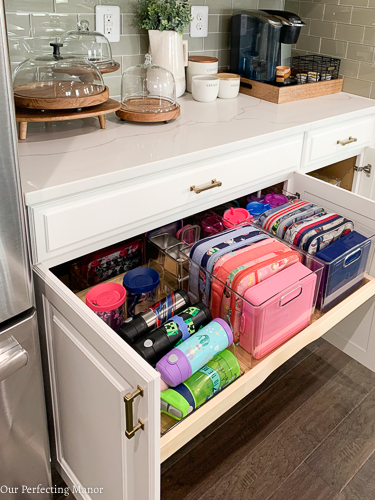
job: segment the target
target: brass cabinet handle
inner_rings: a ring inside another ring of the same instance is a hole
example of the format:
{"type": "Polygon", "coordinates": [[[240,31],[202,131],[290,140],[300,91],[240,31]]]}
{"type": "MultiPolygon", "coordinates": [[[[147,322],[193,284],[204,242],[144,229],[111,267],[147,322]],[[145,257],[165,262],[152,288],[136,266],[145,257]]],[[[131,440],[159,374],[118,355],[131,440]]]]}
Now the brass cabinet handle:
{"type": "Polygon", "coordinates": [[[199,188],[198,188],[194,185],[190,187],[190,191],[194,191],[196,194],[200,194],[201,192],[206,191],[213,188],[222,186],[222,182],[218,181],[215,180],[217,179],[213,179],[209,185],[199,188]]]}
{"type": "Polygon", "coordinates": [[[337,144],[342,144],[340,145],[344,146],[351,143],[356,142],[357,142],[357,138],[354,138],[351,136],[350,135],[348,140],[345,140],[343,141],[339,140],[338,139],[337,144]]]}
{"type": "Polygon", "coordinates": [[[127,393],[124,397],[126,416],[126,429],[125,433],[127,438],[129,439],[133,438],[136,432],[141,429],[144,430],[144,422],[140,419],[138,419],[138,422],[134,427],[133,422],[133,402],[135,398],[139,396],[143,397],[144,393],[143,388],[138,385],[136,390],[132,393],[127,393]]]}

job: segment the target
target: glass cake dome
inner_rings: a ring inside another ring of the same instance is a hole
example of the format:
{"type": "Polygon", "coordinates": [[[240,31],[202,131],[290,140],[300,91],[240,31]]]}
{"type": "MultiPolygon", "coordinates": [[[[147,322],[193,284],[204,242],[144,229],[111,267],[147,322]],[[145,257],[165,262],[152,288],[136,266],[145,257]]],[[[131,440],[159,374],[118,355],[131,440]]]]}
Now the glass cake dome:
{"type": "Polygon", "coordinates": [[[13,87],[16,106],[37,109],[67,109],[84,107],[100,104],[108,100],[108,90],[104,83],[102,75],[96,66],[84,59],[60,56],[61,43],[51,43],[54,53],[27,59],[16,68],[13,75],[13,87]]]}
{"type": "Polygon", "coordinates": [[[129,112],[139,113],[160,114],[171,112],[179,109],[176,99],[176,89],[174,77],[172,73],[166,69],[152,65],[152,55],[146,54],[145,59],[145,63],[134,66],[126,70],[122,76],[122,85],[121,89],[122,101],[122,109],[129,112]]]}
{"type": "Polygon", "coordinates": [[[112,59],[112,52],[110,44],[107,38],[102,34],[98,32],[89,30],[89,22],[86,20],[82,20],[77,22],[77,30],[68,31],[62,36],[60,41],[64,45],[63,54],[64,56],[86,58],[92,63],[96,65],[102,73],[107,73],[115,71],[119,68],[119,64],[112,59]]]}

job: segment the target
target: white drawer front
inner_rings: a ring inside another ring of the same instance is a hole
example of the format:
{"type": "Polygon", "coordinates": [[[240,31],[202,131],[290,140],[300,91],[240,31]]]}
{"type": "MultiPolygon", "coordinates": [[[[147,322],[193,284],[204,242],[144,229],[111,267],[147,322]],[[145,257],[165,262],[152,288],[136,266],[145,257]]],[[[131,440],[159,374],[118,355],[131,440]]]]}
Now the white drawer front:
{"type": "Polygon", "coordinates": [[[224,197],[228,192],[228,200],[238,195],[241,189],[245,189],[261,179],[268,180],[281,173],[286,175],[298,168],[301,158],[303,135],[299,135],[242,151],[237,154],[194,164],[160,174],[91,192],[54,202],[31,207],[31,218],[33,222],[34,262],[41,262],[59,255],[70,258],[72,249],[83,248],[100,241],[106,247],[106,236],[121,235],[120,240],[141,232],[143,227],[151,228],[160,225],[155,223],[169,217],[171,221],[182,217],[191,208],[191,212],[206,209],[222,202],[224,197]],[[189,189],[192,185],[201,186],[210,184],[213,179],[222,182],[221,186],[197,194],[189,189]]]}
{"type": "Polygon", "coordinates": [[[348,121],[340,125],[321,128],[306,133],[304,153],[303,167],[313,164],[322,160],[332,158],[333,163],[336,156],[338,160],[341,160],[343,156],[348,158],[364,147],[368,146],[373,141],[375,117],[367,117],[369,118],[348,121]]]}

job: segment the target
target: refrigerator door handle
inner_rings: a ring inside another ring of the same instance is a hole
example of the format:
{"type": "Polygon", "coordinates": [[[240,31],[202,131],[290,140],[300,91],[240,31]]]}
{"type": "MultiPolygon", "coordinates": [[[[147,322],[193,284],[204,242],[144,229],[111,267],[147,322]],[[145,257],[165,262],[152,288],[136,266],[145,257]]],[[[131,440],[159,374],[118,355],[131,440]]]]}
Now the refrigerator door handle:
{"type": "Polygon", "coordinates": [[[12,375],[27,364],[29,357],[27,351],[14,339],[12,339],[12,342],[5,347],[7,348],[0,349],[0,382],[12,375]]]}

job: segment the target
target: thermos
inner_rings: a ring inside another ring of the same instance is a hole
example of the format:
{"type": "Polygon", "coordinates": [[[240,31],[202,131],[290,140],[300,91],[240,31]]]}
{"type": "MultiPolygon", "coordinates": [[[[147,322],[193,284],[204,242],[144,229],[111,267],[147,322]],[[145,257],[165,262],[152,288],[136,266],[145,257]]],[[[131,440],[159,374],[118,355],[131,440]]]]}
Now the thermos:
{"type": "Polygon", "coordinates": [[[175,387],[182,383],[206,364],[217,354],[225,349],[233,343],[233,335],[230,327],[224,320],[217,318],[212,321],[198,332],[174,348],[167,354],[156,364],[156,368],[159,372],[163,381],[170,386],[175,387]]]}
{"type": "Polygon", "coordinates": [[[190,377],[183,383],[174,388],[169,388],[161,393],[161,411],[169,415],[178,420],[182,419],[196,409],[213,396],[221,389],[233,381],[240,375],[241,371],[239,364],[234,354],[227,350],[223,350],[204,366],[190,377]]]}
{"type": "Polygon", "coordinates": [[[182,340],[183,341],[187,339],[198,331],[202,327],[206,325],[211,321],[212,317],[208,307],[201,302],[187,308],[179,314],[172,317],[167,323],[148,334],[133,345],[133,347],[145,360],[154,365],[175,346],[182,340]]]}
{"type": "Polygon", "coordinates": [[[122,325],[118,332],[118,333],[124,340],[130,344],[132,344],[151,331],[169,320],[171,317],[180,312],[190,305],[190,300],[187,294],[183,290],[179,290],[174,292],[144,311],[132,317],[129,317],[122,325]]]}

